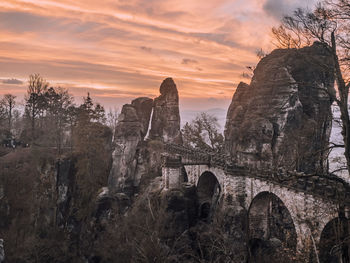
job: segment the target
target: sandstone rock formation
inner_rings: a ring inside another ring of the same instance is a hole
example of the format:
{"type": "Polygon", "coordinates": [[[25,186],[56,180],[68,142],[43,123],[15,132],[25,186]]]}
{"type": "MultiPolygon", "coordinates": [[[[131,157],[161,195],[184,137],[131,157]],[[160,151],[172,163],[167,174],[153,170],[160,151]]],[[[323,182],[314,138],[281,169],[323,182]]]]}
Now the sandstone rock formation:
{"type": "Polygon", "coordinates": [[[160,87],[160,93],[161,95],[154,100],[152,119],[150,134],[150,139],[156,139],[161,140],[166,143],[173,143],[182,144],[182,139],[180,129],[179,99],[177,88],[172,78],[166,78],[162,83],[160,87]]]}
{"type": "Polygon", "coordinates": [[[178,91],[174,82],[171,78],[166,78],[160,86],[160,91],[161,95],[154,100],[143,97],[133,100],[131,104],[125,104],[122,109],[115,132],[114,139],[115,149],[113,153],[113,162],[108,184],[110,192],[123,192],[130,196],[134,193],[136,187],[138,187],[143,176],[156,175],[160,172],[160,158],[163,142],[168,143],[182,143],[180,128],[179,101],[178,91]],[[152,114],[151,127],[148,131],[151,116],[152,114]],[[148,133],[150,135],[145,138],[148,133]]]}
{"type": "Polygon", "coordinates": [[[254,168],[264,168],[283,167],[308,173],[317,172],[323,173],[326,169],[326,158],[323,150],[328,146],[331,124],[331,105],[332,101],[329,94],[334,92],[334,84],[333,63],[331,54],[323,44],[316,42],[312,46],[300,49],[276,50],[261,60],[254,71],[254,75],[250,85],[241,82],[237,88],[228,111],[225,129],[225,150],[238,164],[254,168]]]}
{"type": "Polygon", "coordinates": [[[113,154],[113,161],[108,184],[111,191],[118,190],[132,191],[134,184],[134,179],[137,163],[137,150],[140,143],[143,139],[147,132],[150,117],[151,113],[153,100],[148,98],[139,98],[134,100],[131,104],[125,104],[122,109],[115,131],[114,140],[115,148],[113,154]]]}

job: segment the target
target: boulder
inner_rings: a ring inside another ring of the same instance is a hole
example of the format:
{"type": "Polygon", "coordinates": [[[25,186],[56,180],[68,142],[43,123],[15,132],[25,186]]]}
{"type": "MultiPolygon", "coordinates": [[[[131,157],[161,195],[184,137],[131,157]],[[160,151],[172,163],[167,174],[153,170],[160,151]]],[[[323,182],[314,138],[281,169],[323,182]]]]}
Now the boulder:
{"type": "Polygon", "coordinates": [[[261,60],[254,71],[254,75],[250,84],[240,83],[237,88],[228,111],[225,129],[225,149],[236,164],[252,168],[265,169],[284,167],[289,170],[295,170],[310,173],[318,172],[323,173],[327,169],[326,160],[326,155],[323,151],[328,145],[332,119],[331,108],[332,100],[330,94],[334,94],[334,68],[331,54],[325,45],[315,42],[312,46],[299,49],[277,49],[261,60]]]}

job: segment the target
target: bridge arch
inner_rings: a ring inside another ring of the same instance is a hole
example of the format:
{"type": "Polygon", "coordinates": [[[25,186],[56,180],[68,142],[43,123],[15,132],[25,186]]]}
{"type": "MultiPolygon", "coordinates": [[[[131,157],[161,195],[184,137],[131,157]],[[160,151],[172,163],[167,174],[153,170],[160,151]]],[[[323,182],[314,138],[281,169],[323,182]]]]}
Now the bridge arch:
{"type": "Polygon", "coordinates": [[[250,248],[252,255],[256,254],[258,250],[262,248],[262,244],[269,242],[278,242],[286,248],[293,250],[296,250],[297,246],[297,232],[290,212],[282,200],[276,194],[266,191],[257,194],[253,199],[248,210],[248,231],[250,248]]]}
{"type": "Polygon", "coordinates": [[[345,218],[341,218],[337,217],[328,222],[322,231],[319,244],[319,253],[320,263],[349,263],[350,261],[350,220],[345,218]]]}
{"type": "Polygon", "coordinates": [[[213,214],[218,204],[219,200],[222,190],[219,182],[217,178],[213,173],[209,171],[204,171],[200,176],[197,183],[197,194],[199,205],[199,218],[203,220],[209,220],[213,214]]]}

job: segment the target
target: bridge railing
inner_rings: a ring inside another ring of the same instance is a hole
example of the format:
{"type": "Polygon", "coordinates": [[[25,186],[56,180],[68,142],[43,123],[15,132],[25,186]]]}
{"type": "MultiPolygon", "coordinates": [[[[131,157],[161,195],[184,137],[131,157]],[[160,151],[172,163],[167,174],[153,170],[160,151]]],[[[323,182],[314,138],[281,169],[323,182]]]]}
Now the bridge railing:
{"type": "Polygon", "coordinates": [[[206,152],[189,148],[182,146],[174,144],[166,144],[165,147],[166,152],[172,154],[176,154],[181,156],[184,163],[193,164],[209,164],[210,162],[210,158],[208,154],[206,152]]]}
{"type": "Polygon", "coordinates": [[[168,153],[181,155],[184,163],[191,164],[204,164],[208,165],[222,168],[222,169],[226,167],[228,162],[229,156],[224,154],[214,152],[206,151],[195,149],[190,148],[175,144],[166,144],[165,147],[165,151],[168,153]]]}

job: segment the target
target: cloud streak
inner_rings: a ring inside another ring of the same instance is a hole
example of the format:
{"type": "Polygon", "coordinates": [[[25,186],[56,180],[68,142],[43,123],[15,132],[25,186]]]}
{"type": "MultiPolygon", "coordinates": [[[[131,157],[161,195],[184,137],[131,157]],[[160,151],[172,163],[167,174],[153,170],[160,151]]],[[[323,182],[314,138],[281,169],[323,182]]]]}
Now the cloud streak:
{"type": "Polygon", "coordinates": [[[19,85],[24,83],[20,80],[12,78],[13,79],[5,79],[1,81],[3,84],[6,84],[19,85]]]}
{"type": "MultiPolygon", "coordinates": [[[[203,102],[212,97],[224,100],[230,99],[234,90],[234,83],[238,83],[246,66],[254,65],[257,61],[255,50],[259,48],[269,49],[270,45],[269,32],[271,27],[276,21],[276,17],[293,6],[289,0],[282,5],[273,0],[254,0],[250,1],[236,0],[191,1],[175,0],[89,0],[59,0],[2,0],[0,4],[0,55],[0,79],[14,79],[26,80],[31,73],[39,73],[53,84],[60,84],[71,88],[74,94],[78,94],[91,88],[102,101],[121,101],[130,96],[156,96],[162,79],[169,76],[174,78],[178,86],[181,98],[190,100],[201,98],[203,102]]],[[[4,94],[11,84],[2,82],[0,84],[0,93],[4,94]]],[[[20,85],[25,93],[25,85],[15,83],[19,86],[11,91],[18,92],[20,85]]]]}

